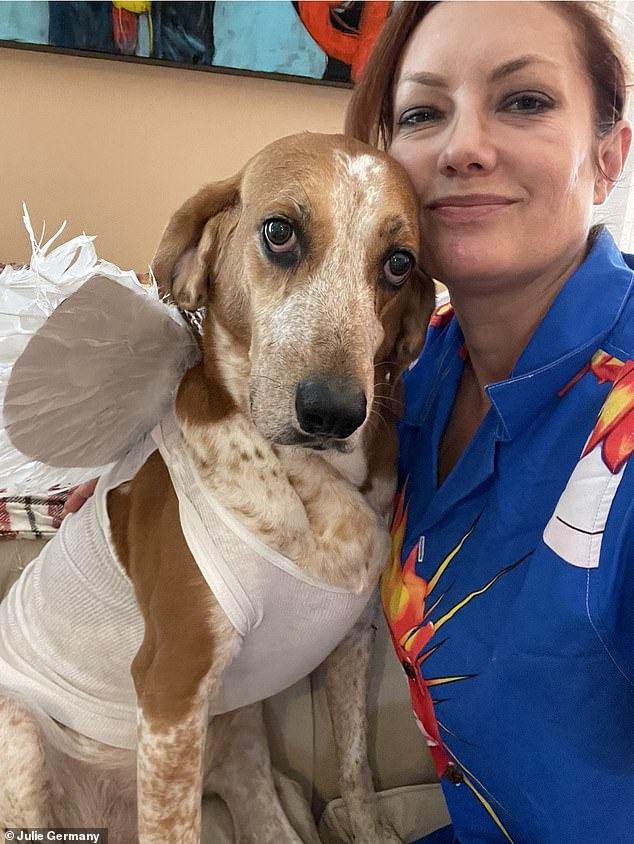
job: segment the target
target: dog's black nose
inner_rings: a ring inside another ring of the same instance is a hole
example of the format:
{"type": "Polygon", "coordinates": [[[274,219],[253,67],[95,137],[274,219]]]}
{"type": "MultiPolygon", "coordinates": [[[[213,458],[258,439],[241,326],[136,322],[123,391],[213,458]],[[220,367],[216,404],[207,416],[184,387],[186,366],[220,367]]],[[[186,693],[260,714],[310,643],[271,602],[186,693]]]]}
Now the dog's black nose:
{"type": "Polygon", "coordinates": [[[366,397],[358,382],[348,377],[310,376],[301,382],[296,388],[296,411],[299,424],[303,432],[331,438],[344,439],[350,436],[365,420],[367,406],[366,397]]]}

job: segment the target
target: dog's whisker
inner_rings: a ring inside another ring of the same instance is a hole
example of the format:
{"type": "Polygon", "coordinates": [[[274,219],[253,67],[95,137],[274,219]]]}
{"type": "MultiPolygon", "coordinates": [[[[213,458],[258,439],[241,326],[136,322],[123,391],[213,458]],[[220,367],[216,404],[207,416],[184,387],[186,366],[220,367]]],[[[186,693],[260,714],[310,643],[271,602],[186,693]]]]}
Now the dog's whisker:
{"type": "Polygon", "coordinates": [[[382,408],[389,412],[394,413],[401,413],[403,409],[403,402],[396,399],[393,400],[393,404],[391,405],[382,397],[375,397],[372,407],[382,408]]]}
{"type": "Polygon", "coordinates": [[[375,393],[375,401],[383,402],[386,404],[391,402],[394,405],[398,407],[402,407],[403,403],[402,399],[394,396],[388,395],[384,395],[379,393],[375,393]]]}
{"type": "Polygon", "coordinates": [[[373,407],[370,410],[370,416],[374,418],[378,418],[386,427],[388,431],[392,431],[392,427],[388,421],[384,417],[380,412],[373,407]]]}

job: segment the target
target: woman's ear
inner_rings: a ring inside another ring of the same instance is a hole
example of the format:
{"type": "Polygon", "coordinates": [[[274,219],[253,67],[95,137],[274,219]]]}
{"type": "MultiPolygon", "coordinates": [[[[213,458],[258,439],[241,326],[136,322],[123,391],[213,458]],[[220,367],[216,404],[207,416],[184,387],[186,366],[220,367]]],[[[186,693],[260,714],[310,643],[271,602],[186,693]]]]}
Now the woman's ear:
{"type": "Polygon", "coordinates": [[[629,121],[621,120],[615,126],[610,134],[600,139],[598,153],[598,168],[595,181],[594,196],[594,205],[600,205],[607,200],[623,171],[630,148],[632,139],[632,127],[629,121]]]}

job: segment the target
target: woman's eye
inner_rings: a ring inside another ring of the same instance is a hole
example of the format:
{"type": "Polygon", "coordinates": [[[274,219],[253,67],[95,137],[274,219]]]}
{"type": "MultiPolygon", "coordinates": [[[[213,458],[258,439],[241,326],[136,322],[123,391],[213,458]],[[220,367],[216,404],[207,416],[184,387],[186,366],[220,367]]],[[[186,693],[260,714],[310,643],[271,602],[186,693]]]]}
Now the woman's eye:
{"type": "Polygon", "coordinates": [[[543,95],[528,92],[513,95],[505,100],[504,108],[509,111],[519,113],[540,113],[553,108],[553,101],[543,95]]]}
{"type": "Polygon", "coordinates": [[[415,262],[413,257],[410,253],[400,250],[391,254],[387,259],[383,265],[383,273],[388,283],[394,286],[401,286],[408,278],[413,268],[415,262]]]}
{"type": "Polygon", "coordinates": [[[282,218],[273,218],[268,220],[264,223],[262,231],[266,247],[272,252],[279,253],[292,251],[297,245],[297,237],[294,229],[291,223],[282,218]]]}
{"type": "Polygon", "coordinates": [[[416,107],[418,108],[408,109],[401,114],[398,121],[398,126],[414,126],[429,123],[439,118],[441,113],[436,109],[432,107],[416,107]]]}

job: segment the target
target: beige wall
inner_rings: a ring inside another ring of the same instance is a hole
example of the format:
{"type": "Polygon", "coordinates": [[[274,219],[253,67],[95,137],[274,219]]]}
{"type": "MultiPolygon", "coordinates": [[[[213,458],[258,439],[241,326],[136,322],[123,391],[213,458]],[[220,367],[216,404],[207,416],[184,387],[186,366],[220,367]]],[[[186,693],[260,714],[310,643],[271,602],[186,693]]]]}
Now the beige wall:
{"type": "Polygon", "coordinates": [[[51,235],[66,218],[68,223],[63,239],[84,232],[98,235],[97,254],[125,268],[144,270],[148,265],[168,216],[201,184],[231,175],[259,148],[276,137],[304,130],[335,132],[341,128],[350,90],[322,86],[283,82],[0,48],[0,103],[3,120],[0,147],[0,262],[27,260],[30,251],[21,219],[22,200],[26,202],[37,234],[44,220],[51,235]]]}

